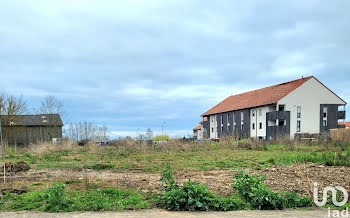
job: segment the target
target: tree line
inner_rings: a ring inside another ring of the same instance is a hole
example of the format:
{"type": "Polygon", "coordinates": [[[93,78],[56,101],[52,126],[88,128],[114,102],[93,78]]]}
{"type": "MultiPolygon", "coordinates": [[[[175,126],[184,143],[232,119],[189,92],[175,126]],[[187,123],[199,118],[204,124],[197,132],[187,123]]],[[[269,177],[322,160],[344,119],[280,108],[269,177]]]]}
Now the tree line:
{"type": "MultiPolygon", "coordinates": [[[[39,107],[31,112],[29,110],[28,103],[24,99],[22,95],[18,96],[2,93],[0,93],[0,117],[2,122],[2,126],[10,125],[18,120],[18,115],[33,114],[59,114],[62,118],[66,113],[63,102],[53,95],[49,95],[43,98],[39,107]]],[[[94,123],[90,121],[84,121],[76,123],[65,123],[65,126],[63,130],[64,137],[67,138],[79,141],[82,140],[90,140],[96,138],[108,138],[110,132],[106,126],[101,126],[94,123]]]]}

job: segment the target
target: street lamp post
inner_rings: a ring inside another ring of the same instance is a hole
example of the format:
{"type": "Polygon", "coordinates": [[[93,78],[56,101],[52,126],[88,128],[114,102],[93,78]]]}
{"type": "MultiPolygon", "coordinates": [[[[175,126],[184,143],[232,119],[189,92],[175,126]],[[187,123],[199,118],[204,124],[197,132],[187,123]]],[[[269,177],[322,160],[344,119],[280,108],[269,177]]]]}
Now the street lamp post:
{"type": "Polygon", "coordinates": [[[165,120],[163,123],[162,121],[162,137],[164,137],[164,133],[163,128],[164,130],[164,124],[166,124],[165,120]]]}

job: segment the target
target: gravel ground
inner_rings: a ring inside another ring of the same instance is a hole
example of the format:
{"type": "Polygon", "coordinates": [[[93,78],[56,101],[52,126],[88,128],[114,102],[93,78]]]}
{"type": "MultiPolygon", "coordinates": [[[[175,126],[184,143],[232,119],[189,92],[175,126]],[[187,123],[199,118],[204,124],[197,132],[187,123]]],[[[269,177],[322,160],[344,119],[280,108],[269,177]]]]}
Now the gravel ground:
{"type": "Polygon", "coordinates": [[[186,217],[195,218],[195,217],[202,218],[212,217],[215,218],[230,218],[234,217],[245,218],[261,217],[282,218],[288,217],[313,218],[321,218],[328,217],[328,210],[324,208],[318,208],[311,210],[294,210],[272,211],[243,211],[221,212],[173,212],[157,209],[134,211],[110,212],[90,212],[82,213],[78,212],[66,213],[47,213],[25,212],[8,212],[0,213],[0,218],[48,218],[46,217],[61,218],[67,217],[72,218],[93,218],[97,217],[102,218],[137,218],[161,218],[165,217],[176,218],[188,218],[186,217]]]}

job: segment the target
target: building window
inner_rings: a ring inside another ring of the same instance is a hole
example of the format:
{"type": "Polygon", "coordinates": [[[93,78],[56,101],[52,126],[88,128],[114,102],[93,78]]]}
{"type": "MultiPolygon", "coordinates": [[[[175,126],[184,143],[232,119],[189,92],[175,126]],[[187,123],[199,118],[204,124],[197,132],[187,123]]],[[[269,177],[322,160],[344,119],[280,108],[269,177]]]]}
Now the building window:
{"type": "Polygon", "coordinates": [[[301,118],[301,106],[297,106],[297,118],[301,118]]]}
{"type": "Polygon", "coordinates": [[[212,128],[212,132],[214,132],[214,128],[212,128]]]}
{"type": "Polygon", "coordinates": [[[254,131],[255,127],[255,123],[252,124],[252,128],[254,131]]]}
{"type": "Polygon", "coordinates": [[[323,120],[323,126],[326,127],[327,125],[327,120],[323,120]]]}
{"type": "Polygon", "coordinates": [[[259,109],[259,116],[262,116],[262,109],[259,109]]]}
{"type": "Polygon", "coordinates": [[[285,126],[285,120],[279,120],[278,122],[278,126],[285,126]]]}
{"type": "Polygon", "coordinates": [[[222,127],[221,125],[221,131],[225,130],[224,129],[223,125],[222,127]]]}
{"type": "Polygon", "coordinates": [[[328,108],[327,107],[323,107],[323,117],[326,118],[327,116],[327,112],[328,108]]]}
{"type": "Polygon", "coordinates": [[[244,124],[242,122],[241,127],[242,131],[244,128],[244,124]]]}
{"type": "Polygon", "coordinates": [[[254,118],[255,114],[255,110],[252,110],[252,115],[254,118]]]}
{"type": "Polygon", "coordinates": [[[227,127],[228,131],[230,131],[230,126],[227,127]]]}
{"type": "Polygon", "coordinates": [[[301,121],[298,120],[297,123],[297,132],[300,132],[301,130],[301,121]]]}
{"type": "Polygon", "coordinates": [[[259,126],[259,128],[262,129],[262,123],[260,121],[259,126]]]}

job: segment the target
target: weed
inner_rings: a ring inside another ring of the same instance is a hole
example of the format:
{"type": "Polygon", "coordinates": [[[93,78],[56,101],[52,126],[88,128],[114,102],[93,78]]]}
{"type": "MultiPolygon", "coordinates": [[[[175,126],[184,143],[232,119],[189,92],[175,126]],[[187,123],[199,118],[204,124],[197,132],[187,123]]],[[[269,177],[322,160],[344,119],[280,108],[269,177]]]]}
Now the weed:
{"type": "Polygon", "coordinates": [[[246,202],[250,204],[252,209],[267,210],[271,210],[287,208],[304,207],[308,207],[312,206],[312,199],[308,197],[298,197],[295,192],[291,193],[287,192],[283,194],[276,192],[271,191],[267,186],[263,184],[265,177],[263,176],[259,177],[250,175],[242,171],[235,176],[235,182],[233,188],[237,190],[240,195],[244,198],[246,202]]]}
{"type": "Polygon", "coordinates": [[[115,164],[107,164],[98,163],[94,164],[84,167],[88,169],[99,170],[111,169],[115,168],[115,164]]]}
{"type": "Polygon", "coordinates": [[[0,210],[20,211],[25,210],[31,210],[53,212],[87,211],[112,211],[130,209],[139,209],[150,208],[150,205],[143,194],[128,190],[109,189],[86,191],[65,191],[65,187],[64,184],[56,184],[46,190],[38,192],[31,192],[20,195],[15,195],[9,193],[5,194],[3,202],[0,199],[0,210]]]}
{"type": "Polygon", "coordinates": [[[168,163],[161,179],[165,184],[166,188],[165,189],[166,191],[164,195],[158,197],[158,205],[163,208],[169,210],[173,210],[180,211],[178,210],[193,211],[210,211],[208,210],[224,211],[242,209],[246,207],[244,202],[237,196],[234,196],[227,198],[215,195],[210,191],[208,190],[207,186],[198,184],[197,182],[185,182],[182,188],[179,188],[178,184],[174,181],[172,168],[168,163]]]}
{"type": "Polygon", "coordinates": [[[168,163],[167,162],[166,169],[162,172],[162,176],[160,180],[161,181],[165,184],[165,190],[168,191],[174,190],[178,190],[179,188],[178,184],[176,183],[173,177],[173,170],[170,164],[168,163]]]}
{"type": "Polygon", "coordinates": [[[64,181],[64,184],[77,184],[83,182],[80,180],[68,180],[64,181]]]}

